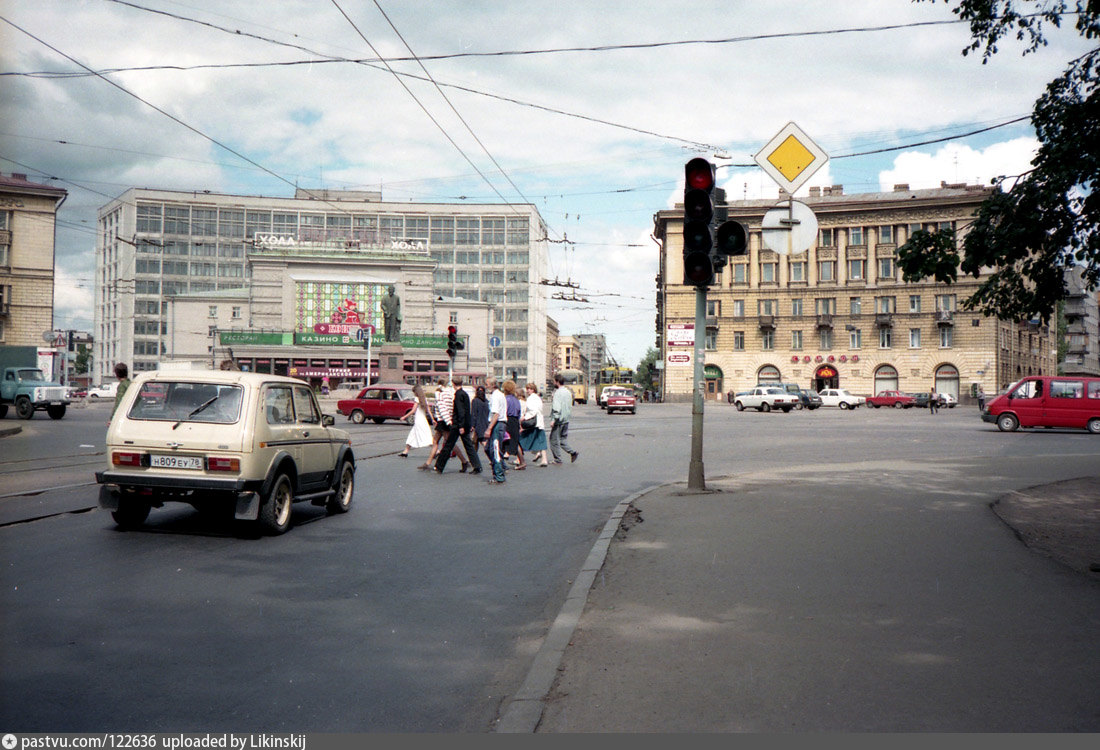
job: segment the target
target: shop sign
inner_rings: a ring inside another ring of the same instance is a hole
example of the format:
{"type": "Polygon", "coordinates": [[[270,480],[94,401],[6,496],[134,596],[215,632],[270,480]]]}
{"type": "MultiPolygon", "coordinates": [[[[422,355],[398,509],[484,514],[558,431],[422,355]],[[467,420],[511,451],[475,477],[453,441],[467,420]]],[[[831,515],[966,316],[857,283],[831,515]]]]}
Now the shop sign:
{"type": "Polygon", "coordinates": [[[689,324],[669,324],[667,330],[667,342],[668,346],[687,346],[694,347],[695,341],[694,323],[689,324]]]}
{"type": "Polygon", "coordinates": [[[667,355],[667,361],[670,365],[679,366],[691,364],[692,356],[689,352],[672,352],[667,355]]]}
{"type": "Polygon", "coordinates": [[[836,377],[838,373],[836,369],[832,367],[826,365],[817,369],[816,376],[824,378],[829,378],[836,377]]]}
{"type": "Polygon", "coordinates": [[[225,345],[291,345],[293,341],[292,335],[288,332],[218,331],[220,344],[225,345]]]}

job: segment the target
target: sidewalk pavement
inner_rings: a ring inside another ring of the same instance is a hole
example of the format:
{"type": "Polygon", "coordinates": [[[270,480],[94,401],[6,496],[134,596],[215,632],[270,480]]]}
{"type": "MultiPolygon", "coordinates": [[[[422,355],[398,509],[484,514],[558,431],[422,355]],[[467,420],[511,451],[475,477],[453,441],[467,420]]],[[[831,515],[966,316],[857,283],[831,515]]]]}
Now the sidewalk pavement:
{"type": "Polygon", "coordinates": [[[710,481],[705,493],[689,493],[683,484],[654,487],[620,503],[588,559],[524,684],[503,711],[496,732],[785,732],[1100,731],[1096,686],[1100,680],[1100,476],[1005,495],[992,505],[947,479],[918,472],[893,478],[899,488],[884,494],[882,485],[851,477],[774,474],[710,481]],[[1036,562],[1036,551],[1053,559],[1036,562]]]}

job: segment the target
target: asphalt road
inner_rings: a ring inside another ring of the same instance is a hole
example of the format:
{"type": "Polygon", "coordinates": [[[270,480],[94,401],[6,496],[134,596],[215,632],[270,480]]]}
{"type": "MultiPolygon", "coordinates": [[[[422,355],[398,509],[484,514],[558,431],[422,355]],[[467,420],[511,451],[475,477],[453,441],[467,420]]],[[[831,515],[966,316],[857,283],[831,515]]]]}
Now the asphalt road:
{"type": "MultiPolygon", "coordinates": [[[[359,460],[355,507],[346,516],[328,517],[310,506],[295,510],[295,527],[284,537],[252,539],[183,505],[153,511],[146,530],[122,534],[94,504],[94,486],[64,487],[88,468],[43,472],[40,487],[60,487],[35,496],[9,487],[28,481],[8,460],[44,461],[52,455],[78,455],[101,428],[91,407],[81,419],[25,423],[34,429],[0,442],[0,629],[0,726],[7,731],[242,731],[349,732],[488,731],[507,699],[522,682],[577,573],[614,506],[627,495],[661,483],[686,479],[690,447],[690,405],[640,405],[638,415],[606,415],[594,407],[578,406],[569,437],[583,455],[577,464],[515,472],[501,488],[458,473],[455,463],[443,477],[415,471],[416,458],[394,458],[408,428],[396,424],[351,426],[359,460]]],[[[891,466],[935,481],[941,467],[968,457],[976,469],[1001,472],[1022,457],[1044,456],[1043,477],[1066,478],[1100,451],[1096,436],[1060,431],[1001,434],[963,406],[934,415],[919,410],[838,410],[761,414],[710,403],[706,417],[705,465],[708,478],[768,471],[777,476],[828,463],[878,465],[881,471],[851,476],[867,497],[889,496],[891,466]]],[[[839,499],[852,495],[843,482],[831,487],[839,499]]]]}

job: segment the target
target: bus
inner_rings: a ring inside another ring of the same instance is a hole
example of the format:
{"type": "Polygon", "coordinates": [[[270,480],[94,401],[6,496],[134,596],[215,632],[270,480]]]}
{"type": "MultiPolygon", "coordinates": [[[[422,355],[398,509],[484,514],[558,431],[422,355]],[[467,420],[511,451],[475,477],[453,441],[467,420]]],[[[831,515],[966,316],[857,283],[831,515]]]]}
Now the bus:
{"type": "Polygon", "coordinates": [[[586,376],[583,371],[575,369],[563,369],[560,372],[563,377],[565,387],[569,388],[573,395],[574,402],[579,403],[587,403],[588,397],[588,390],[586,380],[586,376]]]}
{"type": "Polygon", "coordinates": [[[597,403],[602,407],[605,405],[603,397],[603,390],[608,386],[622,386],[634,388],[634,371],[628,368],[612,365],[601,368],[597,374],[597,381],[595,386],[597,403]]]}

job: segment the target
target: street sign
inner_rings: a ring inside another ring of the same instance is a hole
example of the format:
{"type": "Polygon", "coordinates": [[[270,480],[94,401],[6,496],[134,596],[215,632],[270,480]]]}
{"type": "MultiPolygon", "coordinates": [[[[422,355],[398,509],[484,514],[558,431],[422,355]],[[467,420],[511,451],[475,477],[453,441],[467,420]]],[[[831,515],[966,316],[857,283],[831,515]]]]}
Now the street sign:
{"type": "Polygon", "coordinates": [[[794,122],[790,122],[759,152],[755,155],[754,159],[774,181],[791,195],[828,161],[828,155],[804,133],[794,122]]]}
{"type": "Polygon", "coordinates": [[[784,201],[766,213],[762,222],[762,240],[765,246],[781,255],[800,253],[809,249],[817,238],[818,222],[811,208],[805,204],[797,201],[784,201]]]}
{"type": "Polygon", "coordinates": [[[501,345],[501,341],[500,337],[496,336],[491,336],[489,339],[489,346],[492,348],[496,348],[501,345]]]}
{"type": "Polygon", "coordinates": [[[667,354],[667,360],[670,365],[686,365],[691,363],[692,359],[691,354],[684,352],[675,352],[667,354]]]}

